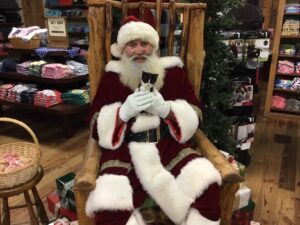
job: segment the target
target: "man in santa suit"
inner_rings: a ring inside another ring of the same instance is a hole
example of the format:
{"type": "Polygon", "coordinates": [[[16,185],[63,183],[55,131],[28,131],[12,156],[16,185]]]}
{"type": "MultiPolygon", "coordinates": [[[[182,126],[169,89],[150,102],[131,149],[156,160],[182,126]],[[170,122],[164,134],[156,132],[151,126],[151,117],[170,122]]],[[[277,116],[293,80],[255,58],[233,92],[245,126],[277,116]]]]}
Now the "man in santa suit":
{"type": "Polygon", "coordinates": [[[146,198],[150,196],[164,212],[175,224],[186,225],[216,225],[220,224],[219,189],[221,182],[220,174],[208,160],[191,148],[190,140],[198,127],[201,114],[200,105],[189,82],[184,70],[182,61],[177,57],[157,57],[159,42],[158,33],[149,25],[131,16],[125,20],[118,33],[117,42],[111,46],[111,53],[121,60],[111,60],[106,66],[96,94],[91,106],[90,120],[94,127],[93,137],[97,139],[102,151],[100,170],[95,189],[90,193],[86,205],[86,214],[94,217],[98,225],[146,225],[139,211],[146,198]],[[140,86],[143,71],[159,75],[152,90],[140,86]]]}

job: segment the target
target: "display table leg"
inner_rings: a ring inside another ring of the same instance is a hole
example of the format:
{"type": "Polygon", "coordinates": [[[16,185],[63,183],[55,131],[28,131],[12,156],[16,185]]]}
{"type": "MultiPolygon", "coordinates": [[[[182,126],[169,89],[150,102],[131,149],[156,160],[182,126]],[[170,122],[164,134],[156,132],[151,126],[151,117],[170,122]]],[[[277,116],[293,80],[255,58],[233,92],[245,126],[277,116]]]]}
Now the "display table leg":
{"type": "Polygon", "coordinates": [[[49,220],[43,204],[37,191],[36,187],[34,187],[30,190],[32,190],[33,196],[35,200],[36,210],[37,208],[37,214],[38,216],[41,220],[42,224],[47,225],[49,224],[49,220]]]}
{"type": "Polygon", "coordinates": [[[10,212],[8,203],[8,199],[7,197],[3,197],[3,220],[1,221],[1,225],[10,225],[10,212]]]}
{"type": "Polygon", "coordinates": [[[31,199],[30,201],[30,197],[27,191],[25,191],[24,194],[25,199],[27,206],[31,222],[31,225],[39,225],[38,221],[33,209],[31,199]]]}

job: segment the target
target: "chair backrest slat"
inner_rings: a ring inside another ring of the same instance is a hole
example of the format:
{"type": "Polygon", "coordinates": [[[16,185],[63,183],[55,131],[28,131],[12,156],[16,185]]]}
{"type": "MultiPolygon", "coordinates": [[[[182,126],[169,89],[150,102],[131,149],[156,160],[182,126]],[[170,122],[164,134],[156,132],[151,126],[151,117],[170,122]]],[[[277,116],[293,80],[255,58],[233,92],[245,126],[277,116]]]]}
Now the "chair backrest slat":
{"type": "Polygon", "coordinates": [[[168,54],[169,56],[173,55],[174,42],[174,38],[175,22],[175,2],[176,1],[172,0],[171,1],[169,5],[169,25],[168,42],[168,54]]]}
{"type": "Polygon", "coordinates": [[[160,27],[161,23],[162,7],[162,5],[161,0],[156,0],[156,21],[155,19],[156,26],[156,30],[160,37],[161,31],[160,27]]]}
{"type": "Polygon", "coordinates": [[[183,24],[182,29],[181,40],[180,57],[183,61],[185,56],[186,50],[187,39],[189,28],[189,20],[190,10],[186,7],[185,6],[183,13],[183,24]]]}
{"type": "Polygon", "coordinates": [[[140,20],[143,21],[144,21],[144,13],[145,11],[144,10],[145,6],[143,2],[141,2],[140,6],[139,17],[140,15],[140,20]]]}
{"type": "Polygon", "coordinates": [[[116,9],[120,10],[122,14],[121,16],[122,20],[128,16],[128,10],[137,9],[140,14],[140,18],[143,22],[145,18],[145,10],[151,10],[155,11],[155,27],[158,33],[161,34],[161,17],[163,11],[167,11],[169,15],[168,24],[169,30],[167,44],[167,54],[171,56],[174,54],[174,44],[175,38],[174,34],[176,23],[176,16],[179,11],[183,12],[183,20],[181,36],[180,51],[179,55],[185,64],[190,80],[194,87],[196,95],[199,96],[203,64],[205,53],[203,47],[204,13],[206,7],[206,3],[177,3],[173,0],[169,3],[162,3],[161,0],[156,0],[156,2],[142,2],[128,3],[127,0],[122,0],[122,2],[113,0],[87,0],[88,10],[88,19],[90,31],[88,57],[89,74],[91,93],[91,97],[94,97],[106,63],[112,58],[110,50],[112,39],[111,35],[114,29],[112,10],[116,9]]]}
{"type": "Polygon", "coordinates": [[[122,19],[123,21],[125,17],[126,18],[128,14],[128,5],[127,0],[122,0],[122,19]]]}
{"type": "Polygon", "coordinates": [[[106,35],[105,33],[106,39],[106,57],[107,61],[110,61],[112,58],[110,50],[111,42],[112,25],[113,21],[112,16],[112,7],[111,3],[107,2],[106,7],[106,35]]]}

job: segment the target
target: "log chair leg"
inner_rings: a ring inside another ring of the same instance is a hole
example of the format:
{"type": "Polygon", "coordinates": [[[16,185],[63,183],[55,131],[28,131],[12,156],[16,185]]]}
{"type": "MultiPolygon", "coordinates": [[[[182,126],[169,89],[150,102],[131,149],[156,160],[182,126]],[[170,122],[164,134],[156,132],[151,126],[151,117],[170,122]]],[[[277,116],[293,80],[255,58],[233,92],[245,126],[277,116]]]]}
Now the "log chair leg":
{"type": "Polygon", "coordinates": [[[37,214],[38,216],[41,220],[42,224],[48,225],[49,224],[49,220],[43,204],[43,202],[42,202],[37,190],[36,187],[34,187],[30,190],[32,190],[33,196],[35,200],[36,210],[37,208],[37,214]]]}
{"type": "Polygon", "coordinates": [[[38,221],[33,209],[31,199],[30,201],[30,197],[27,190],[26,192],[25,190],[24,195],[27,206],[31,222],[31,225],[39,225],[38,221]]]}
{"type": "Polygon", "coordinates": [[[1,225],[10,225],[10,212],[8,203],[8,199],[7,197],[3,197],[3,220],[1,220],[1,225]]]}

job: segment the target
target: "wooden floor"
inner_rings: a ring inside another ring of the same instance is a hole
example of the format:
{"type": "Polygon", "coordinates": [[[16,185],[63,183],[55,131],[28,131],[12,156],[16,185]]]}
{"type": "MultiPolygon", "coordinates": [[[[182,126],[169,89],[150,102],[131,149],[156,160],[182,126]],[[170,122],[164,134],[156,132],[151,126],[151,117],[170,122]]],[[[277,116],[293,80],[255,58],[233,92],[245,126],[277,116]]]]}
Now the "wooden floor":
{"type": "MultiPolygon", "coordinates": [[[[261,222],[262,225],[300,225],[300,122],[287,121],[276,119],[267,119],[262,116],[264,96],[258,96],[256,100],[258,104],[257,111],[257,126],[255,132],[255,141],[252,146],[250,152],[252,159],[251,165],[247,168],[246,181],[247,186],[252,190],[252,198],[256,204],[254,220],[261,222]]],[[[42,155],[42,163],[45,173],[44,177],[37,187],[47,209],[46,196],[55,190],[55,179],[67,173],[72,171],[76,172],[82,158],[82,153],[87,140],[88,134],[85,128],[78,130],[73,138],[65,139],[59,122],[56,118],[37,113],[32,115],[27,112],[21,112],[11,109],[6,109],[4,115],[20,119],[29,125],[37,136],[41,145],[42,155]]],[[[26,140],[30,141],[30,137],[25,130],[12,124],[0,123],[0,144],[22,140],[26,140]]],[[[30,224],[26,209],[19,209],[12,211],[11,222],[16,225],[26,224],[30,224]]],[[[23,196],[10,198],[10,204],[18,204],[22,202],[23,196]]],[[[48,212],[50,217],[53,216],[48,212]]]]}

